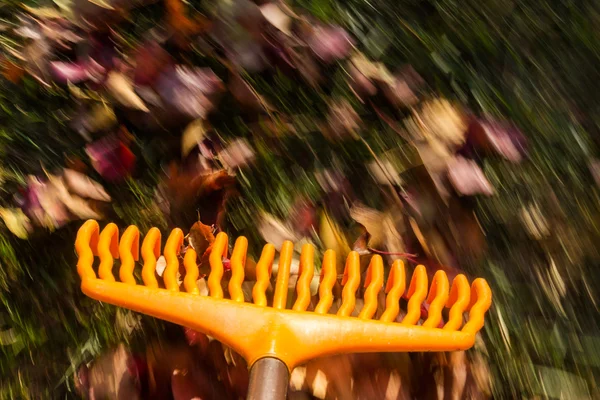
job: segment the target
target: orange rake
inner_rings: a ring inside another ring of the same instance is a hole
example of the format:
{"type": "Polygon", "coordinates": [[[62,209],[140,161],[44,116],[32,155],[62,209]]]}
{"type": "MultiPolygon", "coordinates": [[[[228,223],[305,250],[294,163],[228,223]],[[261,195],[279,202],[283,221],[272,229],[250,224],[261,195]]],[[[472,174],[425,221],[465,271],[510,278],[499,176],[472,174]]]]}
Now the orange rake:
{"type": "Polygon", "coordinates": [[[436,271],[428,294],[428,277],[424,266],[416,266],[409,286],[407,312],[401,322],[395,322],[400,310],[399,301],[405,290],[405,271],[402,261],[394,261],[385,286],[386,308],[379,320],[371,320],[377,309],[377,297],[384,285],[384,267],[382,257],[374,255],[367,270],[363,306],[357,318],[351,316],[355,306],[355,295],[360,283],[360,262],[357,252],[351,252],[347,259],[343,279],[342,303],[336,315],[328,314],[333,302],[332,289],[337,280],[335,251],[327,250],[324,254],[319,291],[319,301],[313,312],[306,311],[311,299],[310,286],[314,274],[313,247],[306,244],[302,249],[296,290],[297,298],[291,310],[286,309],[293,244],[287,240],[282,246],[272,305],[268,306],[265,292],[269,285],[276,248],[271,244],[266,245],[256,266],[256,280],[252,294],[254,304],[244,302],[242,287],[248,241],[242,236],[236,240],[230,260],[231,276],[228,285],[229,299],[225,299],[221,283],[224,272],[222,259],[228,254],[228,236],[224,233],[218,233],[209,258],[211,270],[208,280],[209,296],[201,296],[196,285],[199,274],[195,251],[189,247],[182,261],[186,272],[183,281],[185,292],[181,292],[178,281],[179,259],[184,237],[181,229],[173,229],[164,246],[166,265],[163,275],[164,288],[160,288],[154,272],[160,254],[161,234],[157,228],[151,228],[141,244],[143,286],[136,283],[133,272],[139,257],[139,232],[136,226],[129,226],[119,240],[117,226],[111,222],[101,232],[96,221],[88,219],[79,230],[75,244],[79,258],[77,266],[83,292],[92,298],[143,313],[200,331],[217,339],[243,356],[250,367],[250,382],[247,399],[285,399],[291,370],[302,363],[321,356],[344,353],[367,352],[448,351],[469,349],[474,343],[476,333],[484,326],[484,316],[491,304],[491,291],[485,279],[475,279],[470,287],[465,275],[457,275],[451,286],[444,271],[436,271]],[[427,319],[419,326],[421,305],[424,301],[430,305],[427,319]],[[114,258],[120,258],[119,283],[112,274],[114,258]],[[440,329],[443,307],[449,308],[448,320],[440,329]],[[99,256],[98,275],[93,270],[94,256],[99,256]],[[463,325],[463,314],[469,311],[468,321],[463,325]]]}

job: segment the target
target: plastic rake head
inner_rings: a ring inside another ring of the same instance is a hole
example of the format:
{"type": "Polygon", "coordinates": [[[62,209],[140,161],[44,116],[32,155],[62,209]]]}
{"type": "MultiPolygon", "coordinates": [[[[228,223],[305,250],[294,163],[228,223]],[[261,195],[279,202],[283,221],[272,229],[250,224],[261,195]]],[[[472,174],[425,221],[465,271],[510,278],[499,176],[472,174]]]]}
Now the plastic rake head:
{"type": "Polygon", "coordinates": [[[288,282],[293,254],[293,244],[287,241],[282,246],[272,305],[267,305],[266,291],[269,286],[276,247],[267,243],[256,266],[256,281],[252,293],[254,304],[244,302],[242,287],[248,241],[243,237],[237,238],[230,258],[231,276],[228,285],[229,299],[224,298],[221,282],[224,272],[222,260],[228,254],[228,236],[224,233],[218,233],[209,258],[211,270],[208,280],[209,296],[201,296],[196,285],[199,276],[195,251],[189,247],[182,261],[186,271],[181,290],[178,283],[179,259],[184,237],[181,229],[173,229],[162,251],[167,263],[163,274],[164,288],[159,285],[154,271],[161,252],[161,233],[156,227],[149,230],[141,245],[143,285],[137,284],[133,274],[139,255],[140,234],[135,226],[128,227],[119,239],[118,227],[111,222],[100,232],[97,221],[89,220],[79,230],[76,241],[76,248],[79,258],[77,269],[82,281],[82,291],[92,298],[140,312],[203,332],[217,339],[242,355],[250,366],[261,358],[270,357],[283,361],[289,369],[316,357],[334,354],[356,352],[442,351],[463,350],[472,347],[477,332],[483,327],[485,314],[491,304],[491,292],[486,280],[479,278],[474,280],[471,286],[464,275],[458,275],[451,284],[443,270],[435,274],[429,290],[426,269],[421,265],[415,268],[407,292],[409,298],[406,313],[401,322],[395,322],[400,312],[400,298],[404,294],[406,282],[404,264],[395,260],[384,285],[384,266],[381,256],[373,255],[365,279],[364,305],[357,317],[352,317],[361,276],[359,256],[355,251],[348,256],[342,281],[342,303],[336,315],[328,314],[333,302],[332,290],[337,280],[335,251],[329,250],[324,253],[318,303],[313,311],[306,311],[311,300],[310,285],[314,275],[313,247],[307,244],[302,248],[299,275],[296,286],[296,299],[291,310],[287,309],[288,282]],[[378,297],[381,290],[386,292],[385,309],[379,320],[371,320],[376,313],[378,297]],[[423,301],[429,304],[428,318],[420,325],[416,325],[420,319],[423,301]],[[112,275],[114,258],[120,258],[119,283],[112,275]],[[449,309],[447,322],[439,328],[444,307],[449,309]],[[99,257],[98,274],[94,271],[95,256],[99,257]],[[468,321],[463,324],[464,312],[468,312],[468,321]]]}

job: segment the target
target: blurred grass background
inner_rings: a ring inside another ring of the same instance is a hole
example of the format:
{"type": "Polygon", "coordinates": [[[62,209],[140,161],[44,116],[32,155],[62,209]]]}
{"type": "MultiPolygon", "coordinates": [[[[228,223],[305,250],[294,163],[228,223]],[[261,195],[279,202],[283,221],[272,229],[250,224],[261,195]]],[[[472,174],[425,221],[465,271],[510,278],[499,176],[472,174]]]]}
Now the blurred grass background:
{"type": "MultiPolygon", "coordinates": [[[[341,24],[357,38],[359,47],[371,58],[390,65],[411,64],[436,91],[464,103],[476,111],[510,119],[522,129],[530,141],[530,159],[516,166],[490,158],[483,169],[498,191],[495,197],[477,200],[476,212],[487,235],[489,254],[484,262],[467,264],[468,272],[488,278],[494,293],[494,306],[484,328],[485,350],[494,375],[493,390],[496,398],[587,398],[600,396],[597,380],[600,375],[600,317],[597,298],[600,285],[599,231],[600,197],[589,168],[600,143],[600,68],[600,3],[591,0],[518,2],[507,0],[459,1],[439,0],[362,1],[302,0],[292,3],[322,20],[341,24]],[[537,241],[524,233],[520,221],[522,209],[534,208],[550,222],[554,229],[548,237],[537,241]]],[[[118,323],[116,308],[96,303],[79,293],[73,239],[80,223],[73,223],[55,233],[41,233],[25,241],[16,239],[5,229],[0,227],[0,387],[3,398],[49,398],[71,396],[68,387],[73,366],[120,340],[141,341],[163,333],[163,327],[147,319],[146,326],[155,327],[130,334],[118,323]]],[[[0,200],[7,203],[25,175],[63,164],[64,156],[74,156],[84,141],[66,127],[65,117],[72,106],[67,93],[42,87],[28,77],[19,85],[0,80],[0,200]]],[[[300,162],[283,162],[266,148],[258,151],[258,175],[249,177],[244,198],[232,206],[229,229],[249,233],[254,209],[261,208],[276,215],[284,215],[293,197],[291,190],[299,187],[309,195],[315,183],[295,173],[303,167],[300,162]]],[[[145,227],[162,223],[142,212],[150,203],[159,168],[149,153],[153,139],[136,131],[136,151],[143,163],[142,173],[126,185],[109,188],[116,206],[115,222],[145,227]]],[[[134,40],[162,18],[160,3],[134,11],[129,26],[120,27],[134,40]]],[[[310,104],[286,104],[286,93],[294,83],[283,80],[273,87],[256,82],[257,88],[280,101],[277,106],[319,114],[322,100],[315,96],[310,104]]],[[[377,153],[397,145],[395,135],[388,129],[376,125],[368,140],[377,153]]],[[[346,161],[370,155],[358,145],[334,150],[346,161]]],[[[9,19],[20,3],[10,0],[0,5],[0,18],[9,19]]],[[[229,123],[219,130],[234,137],[248,135],[244,127],[229,123]]],[[[281,148],[298,148],[294,137],[281,137],[281,148]]],[[[200,11],[211,6],[205,0],[192,5],[200,11]]]]}

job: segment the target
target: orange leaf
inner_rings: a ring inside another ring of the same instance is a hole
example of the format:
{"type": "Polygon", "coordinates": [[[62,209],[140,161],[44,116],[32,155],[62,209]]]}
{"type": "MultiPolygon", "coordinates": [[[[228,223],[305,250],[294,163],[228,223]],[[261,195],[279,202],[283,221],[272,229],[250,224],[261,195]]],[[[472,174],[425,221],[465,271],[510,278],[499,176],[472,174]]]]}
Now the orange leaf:
{"type": "Polygon", "coordinates": [[[21,79],[25,73],[25,70],[19,66],[9,61],[5,61],[2,66],[2,74],[5,78],[13,83],[18,83],[21,79]]]}

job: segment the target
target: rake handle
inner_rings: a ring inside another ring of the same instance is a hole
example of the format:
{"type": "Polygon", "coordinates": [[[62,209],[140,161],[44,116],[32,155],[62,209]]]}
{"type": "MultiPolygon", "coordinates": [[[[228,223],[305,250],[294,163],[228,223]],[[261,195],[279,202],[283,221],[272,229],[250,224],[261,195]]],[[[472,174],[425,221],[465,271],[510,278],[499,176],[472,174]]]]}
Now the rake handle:
{"type": "Polygon", "coordinates": [[[247,400],[284,400],[286,399],[289,382],[289,374],[287,366],[279,359],[270,357],[266,357],[256,361],[250,370],[249,384],[247,400]]]}

